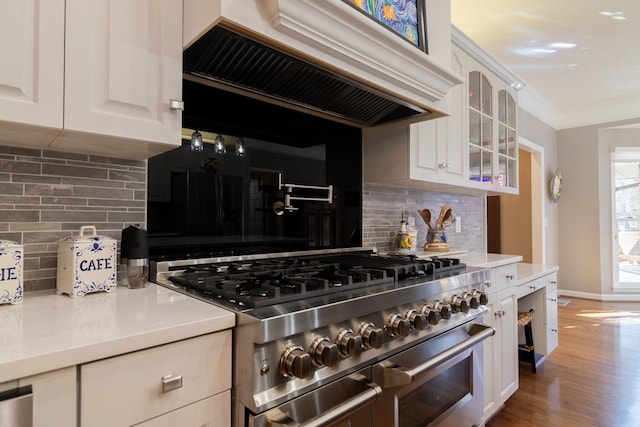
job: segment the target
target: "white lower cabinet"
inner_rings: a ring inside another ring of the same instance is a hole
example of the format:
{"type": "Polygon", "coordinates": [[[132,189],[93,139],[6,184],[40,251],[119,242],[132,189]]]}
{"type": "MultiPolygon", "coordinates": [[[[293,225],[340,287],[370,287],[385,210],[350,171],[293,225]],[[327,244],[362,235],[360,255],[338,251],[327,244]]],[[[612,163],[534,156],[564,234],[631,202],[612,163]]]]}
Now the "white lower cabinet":
{"type": "Polygon", "coordinates": [[[228,389],[227,391],[160,416],[142,423],[137,426],[150,427],[173,427],[177,426],[186,427],[226,427],[231,425],[231,416],[230,412],[231,400],[231,393],[228,389]]]}
{"type": "Polygon", "coordinates": [[[491,283],[487,285],[488,306],[489,311],[485,316],[485,323],[496,330],[495,335],[484,342],[484,409],[483,420],[485,421],[498,410],[511,395],[517,390],[519,382],[518,377],[517,330],[517,310],[518,305],[515,290],[516,281],[511,279],[503,280],[514,270],[515,264],[493,268],[491,272],[491,283]],[[500,290],[497,281],[501,284],[500,290]]]}
{"type": "MultiPolygon", "coordinates": [[[[532,324],[532,332],[534,345],[536,353],[542,356],[548,356],[558,345],[557,284],[557,272],[553,272],[536,279],[518,285],[519,305],[519,311],[527,311],[534,308],[532,324]]],[[[520,331],[520,342],[524,342],[523,332],[520,331]]]]}
{"type": "Polygon", "coordinates": [[[231,386],[231,331],[224,331],[193,338],[82,365],[80,369],[80,418],[82,426],[100,426],[131,425],[146,422],[151,426],[164,426],[177,425],[186,426],[229,425],[220,420],[230,420],[231,414],[230,392],[231,386]]]}
{"type": "Polygon", "coordinates": [[[32,419],[34,427],[59,426],[71,427],[76,426],[77,406],[76,367],[74,366],[27,377],[6,383],[0,384],[0,390],[8,390],[19,387],[31,386],[33,399],[32,419]]]}

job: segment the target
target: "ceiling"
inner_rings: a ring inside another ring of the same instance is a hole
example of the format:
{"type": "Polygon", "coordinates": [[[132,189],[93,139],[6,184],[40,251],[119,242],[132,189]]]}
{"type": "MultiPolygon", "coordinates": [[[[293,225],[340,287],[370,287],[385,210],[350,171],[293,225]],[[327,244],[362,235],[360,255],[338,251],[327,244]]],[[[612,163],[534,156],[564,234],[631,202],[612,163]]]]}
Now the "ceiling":
{"type": "Polygon", "coordinates": [[[640,117],[640,0],[451,0],[452,23],[486,52],[506,67],[526,84],[519,94],[520,105],[553,127],[559,129],[640,117]]]}

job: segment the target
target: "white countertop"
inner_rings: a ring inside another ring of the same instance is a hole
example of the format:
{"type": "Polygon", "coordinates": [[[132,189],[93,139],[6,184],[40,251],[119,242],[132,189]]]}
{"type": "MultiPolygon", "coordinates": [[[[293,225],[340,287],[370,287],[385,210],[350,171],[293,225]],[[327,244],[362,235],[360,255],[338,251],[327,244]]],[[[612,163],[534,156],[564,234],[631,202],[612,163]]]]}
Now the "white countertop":
{"type": "Polygon", "coordinates": [[[499,254],[485,253],[471,252],[461,256],[461,261],[470,266],[482,267],[487,268],[499,267],[499,266],[521,262],[524,258],[520,255],[515,255],[499,254]]]}
{"type": "Polygon", "coordinates": [[[539,264],[521,263],[517,263],[517,273],[518,285],[529,282],[538,278],[559,270],[559,266],[554,266],[539,264]]]}
{"type": "Polygon", "coordinates": [[[119,286],[116,292],[100,292],[73,299],[65,295],[56,295],[55,290],[26,293],[22,304],[11,305],[7,304],[0,305],[0,383],[6,381],[159,345],[229,328],[235,325],[235,316],[232,312],[151,283],[146,288],[134,289],[119,286]]]}

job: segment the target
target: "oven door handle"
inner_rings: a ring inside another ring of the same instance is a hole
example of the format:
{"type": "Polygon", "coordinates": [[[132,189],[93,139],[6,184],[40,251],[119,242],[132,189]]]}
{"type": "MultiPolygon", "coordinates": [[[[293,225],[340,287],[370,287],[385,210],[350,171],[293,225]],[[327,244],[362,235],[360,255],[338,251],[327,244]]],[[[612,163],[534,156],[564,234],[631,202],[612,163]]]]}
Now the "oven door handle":
{"type": "Polygon", "coordinates": [[[352,378],[366,386],[366,390],[348,399],[342,403],[319,415],[305,422],[299,422],[291,418],[286,414],[278,409],[274,409],[268,412],[267,427],[320,427],[328,425],[353,412],[379,399],[382,395],[382,390],[380,386],[372,382],[364,375],[354,374],[352,378]]]}
{"type": "Polygon", "coordinates": [[[407,368],[391,362],[382,362],[374,367],[374,378],[382,383],[382,388],[387,388],[407,385],[412,383],[414,379],[444,363],[495,334],[495,329],[485,325],[475,324],[471,326],[469,338],[438,354],[423,363],[412,369],[407,368]]]}

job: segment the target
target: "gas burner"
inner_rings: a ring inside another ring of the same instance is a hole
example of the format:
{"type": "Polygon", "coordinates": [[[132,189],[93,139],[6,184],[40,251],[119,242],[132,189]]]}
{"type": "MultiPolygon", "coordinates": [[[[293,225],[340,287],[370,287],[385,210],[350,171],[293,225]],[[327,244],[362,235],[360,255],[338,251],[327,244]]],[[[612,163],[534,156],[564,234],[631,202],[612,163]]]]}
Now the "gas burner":
{"type": "Polygon", "coordinates": [[[421,259],[412,254],[402,255],[375,255],[367,252],[259,259],[247,261],[239,261],[190,265],[182,273],[169,277],[170,281],[181,286],[190,292],[203,294],[215,299],[228,302],[244,309],[256,308],[372,286],[399,283],[408,279],[417,280],[433,280],[440,273],[462,271],[466,266],[456,259],[447,258],[421,259]]]}

